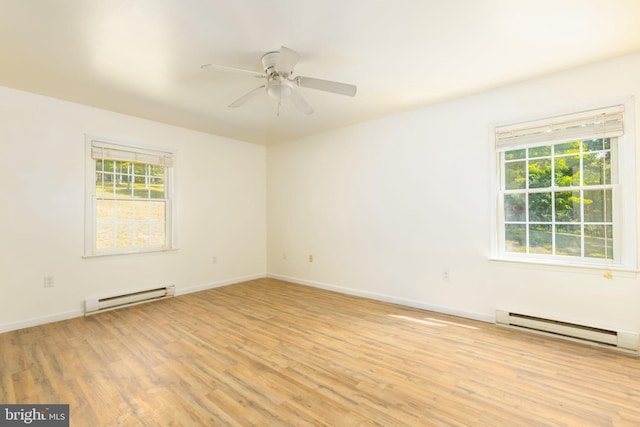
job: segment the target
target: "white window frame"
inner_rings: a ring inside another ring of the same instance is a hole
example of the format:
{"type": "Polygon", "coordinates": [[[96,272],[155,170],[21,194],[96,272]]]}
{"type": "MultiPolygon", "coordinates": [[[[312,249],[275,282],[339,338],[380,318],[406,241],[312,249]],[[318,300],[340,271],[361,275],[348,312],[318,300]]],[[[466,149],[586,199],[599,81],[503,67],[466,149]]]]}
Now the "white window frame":
{"type": "Polygon", "coordinates": [[[636,181],[634,113],[634,99],[630,98],[612,107],[601,108],[531,121],[494,127],[492,134],[494,148],[491,162],[494,166],[493,207],[494,212],[491,230],[491,259],[501,261],[543,264],[558,266],[580,267],[628,271],[638,271],[636,231],[637,227],[636,200],[636,181]],[[564,256],[555,256],[506,252],[504,231],[505,215],[503,201],[502,153],[511,150],[547,144],[549,145],[581,139],[600,138],[606,135],[617,139],[616,148],[617,163],[611,167],[617,181],[613,189],[614,256],[615,260],[564,256]],[[618,122],[615,118],[609,123],[609,129],[598,126],[590,128],[588,124],[582,128],[574,126],[564,129],[557,123],[568,122],[576,123],[583,118],[589,123],[588,117],[597,114],[609,114],[618,111],[622,114],[622,120],[618,122]],[[509,133],[516,136],[510,140],[509,133]],[[618,124],[624,128],[616,128],[618,124]]]}
{"type": "Polygon", "coordinates": [[[175,249],[173,227],[173,203],[174,199],[173,192],[173,174],[175,154],[171,151],[152,149],[133,144],[116,142],[109,139],[85,135],[85,245],[84,258],[102,256],[117,255],[164,251],[175,249]],[[163,165],[165,169],[165,240],[163,244],[159,245],[131,246],[118,248],[98,249],[96,239],[97,222],[96,167],[96,157],[100,151],[109,153],[106,157],[111,159],[163,165]]]}

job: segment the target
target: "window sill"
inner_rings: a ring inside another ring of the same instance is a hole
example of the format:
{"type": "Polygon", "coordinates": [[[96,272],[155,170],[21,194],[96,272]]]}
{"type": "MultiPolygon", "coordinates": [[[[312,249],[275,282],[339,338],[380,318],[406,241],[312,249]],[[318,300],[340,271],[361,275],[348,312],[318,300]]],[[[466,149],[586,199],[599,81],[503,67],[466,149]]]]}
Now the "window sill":
{"type": "Polygon", "coordinates": [[[123,252],[106,253],[94,254],[89,254],[81,257],[86,260],[113,257],[138,255],[150,254],[165,253],[176,252],[179,248],[165,248],[163,249],[153,249],[137,251],[123,252]]]}
{"type": "Polygon", "coordinates": [[[489,260],[496,263],[517,264],[523,267],[528,268],[542,269],[552,271],[572,272],[577,273],[595,274],[602,275],[606,278],[620,277],[625,278],[631,278],[635,279],[639,270],[626,267],[618,264],[610,265],[603,264],[601,265],[575,263],[567,262],[559,262],[540,260],[536,260],[512,257],[499,257],[491,256],[489,260]],[[606,277],[609,272],[613,277],[606,277]]]}

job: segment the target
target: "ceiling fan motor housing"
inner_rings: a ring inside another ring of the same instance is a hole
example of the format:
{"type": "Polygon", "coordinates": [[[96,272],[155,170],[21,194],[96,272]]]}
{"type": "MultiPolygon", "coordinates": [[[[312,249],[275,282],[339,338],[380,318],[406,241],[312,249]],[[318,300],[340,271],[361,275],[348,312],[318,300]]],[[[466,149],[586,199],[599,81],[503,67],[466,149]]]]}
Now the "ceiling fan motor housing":
{"type": "Polygon", "coordinates": [[[277,60],[278,60],[279,51],[274,51],[266,53],[262,56],[262,60],[263,68],[267,76],[270,78],[278,74],[280,70],[276,69],[277,60]]]}

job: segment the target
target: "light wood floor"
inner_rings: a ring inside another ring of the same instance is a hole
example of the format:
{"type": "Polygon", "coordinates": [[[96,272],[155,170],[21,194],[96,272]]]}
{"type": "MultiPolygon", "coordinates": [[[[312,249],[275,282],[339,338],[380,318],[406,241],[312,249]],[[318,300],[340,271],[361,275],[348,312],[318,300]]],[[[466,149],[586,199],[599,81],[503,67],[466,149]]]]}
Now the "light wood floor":
{"type": "Polygon", "coordinates": [[[502,329],[492,325],[329,292],[270,279],[262,279],[96,315],[0,334],[0,403],[69,403],[72,426],[123,426],[322,425],[348,426],[367,425],[398,426],[640,426],[640,359],[613,352],[502,329]]]}

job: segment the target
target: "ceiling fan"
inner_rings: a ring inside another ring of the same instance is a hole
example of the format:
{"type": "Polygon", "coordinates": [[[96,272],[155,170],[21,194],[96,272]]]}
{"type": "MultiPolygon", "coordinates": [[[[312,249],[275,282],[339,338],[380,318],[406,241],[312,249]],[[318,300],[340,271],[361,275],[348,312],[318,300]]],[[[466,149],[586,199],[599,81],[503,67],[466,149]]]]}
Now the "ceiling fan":
{"type": "Polygon", "coordinates": [[[271,97],[278,101],[278,115],[282,99],[289,99],[299,112],[311,115],[314,111],[298,91],[298,87],[308,88],[353,97],[358,89],[355,85],[301,76],[292,77],[293,70],[300,58],[299,54],[291,49],[282,46],[280,50],[266,53],[262,57],[262,63],[264,72],[260,72],[214,64],[205,64],[200,67],[204,69],[214,69],[245,74],[255,77],[266,79],[266,83],[254,89],[230,104],[230,108],[239,107],[258,94],[263,90],[271,97]]]}

